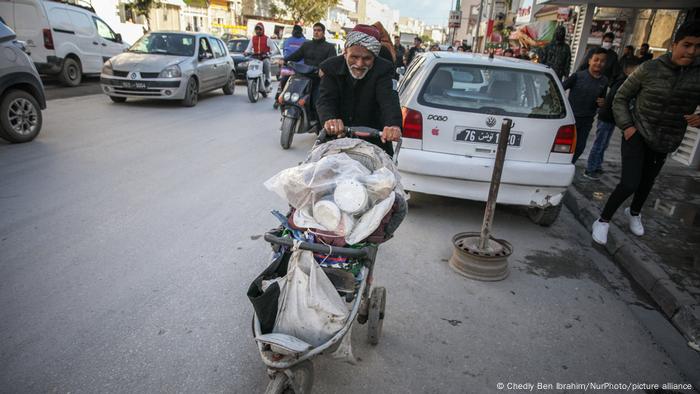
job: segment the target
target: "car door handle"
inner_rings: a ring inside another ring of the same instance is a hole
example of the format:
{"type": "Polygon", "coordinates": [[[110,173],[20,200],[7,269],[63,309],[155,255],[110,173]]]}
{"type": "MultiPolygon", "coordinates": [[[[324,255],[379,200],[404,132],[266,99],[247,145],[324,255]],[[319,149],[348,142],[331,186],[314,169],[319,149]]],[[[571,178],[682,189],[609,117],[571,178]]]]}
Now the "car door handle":
{"type": "Polygon", "coordinates": [[[105,47],[108,45],[104,43],[100,44],[104,47],[105,47]]]}
{"type": "Polygon", "coordinates": [[[99,43],[94,41],[93,40],[93,45],[99,45],[99,43]]]}

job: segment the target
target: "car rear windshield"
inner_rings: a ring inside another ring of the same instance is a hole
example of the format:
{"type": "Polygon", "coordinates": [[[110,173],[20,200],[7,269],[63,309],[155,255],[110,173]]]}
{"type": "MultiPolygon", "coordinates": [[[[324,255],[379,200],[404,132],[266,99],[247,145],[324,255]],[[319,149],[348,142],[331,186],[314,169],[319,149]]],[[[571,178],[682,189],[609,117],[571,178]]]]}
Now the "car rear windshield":
{"type": "Polygon", "coordinates": [[[426,106],[469,112],[535,118],[563,118],[566,114],[564,101],[555,81],[548,73],[523,69],[461,64],[439,64],[432,72],[420,93],[419,103],[426,106]]]}
{"type": "Polygon", "coordinates": [[[244,52],[248,45],[249,40],[245,39],[241,39],[243,40],[233,40],[229,41],[227,45],[230,53],[240,53],[244,52]]]}
{"type": "Polygon", "coordinates": [[[167,33],[148,33],[139,39],[129,50],[129,52],[157,54],[180,56],[193,56],[195,52],[195,37],[190,35],[167,33]]]}

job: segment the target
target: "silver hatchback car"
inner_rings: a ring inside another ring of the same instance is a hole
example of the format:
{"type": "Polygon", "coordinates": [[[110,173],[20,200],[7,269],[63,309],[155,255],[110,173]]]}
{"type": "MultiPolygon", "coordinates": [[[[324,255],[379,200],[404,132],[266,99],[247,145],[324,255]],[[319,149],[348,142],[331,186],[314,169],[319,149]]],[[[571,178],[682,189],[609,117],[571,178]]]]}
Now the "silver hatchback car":
{"type": "Polygon", "coordinates": [[[121,103],[132,97],[180,100],[183,106],[191,107],[197,104],[199,93],[221,88],[226,95],[233,95],[235,86],[235,66],[224,43],[211,35],[185,32],[149,32],[141,38],[124,53],[115,56],[105,62],[101,75],[102,90],[115,102],[121,103]]]}

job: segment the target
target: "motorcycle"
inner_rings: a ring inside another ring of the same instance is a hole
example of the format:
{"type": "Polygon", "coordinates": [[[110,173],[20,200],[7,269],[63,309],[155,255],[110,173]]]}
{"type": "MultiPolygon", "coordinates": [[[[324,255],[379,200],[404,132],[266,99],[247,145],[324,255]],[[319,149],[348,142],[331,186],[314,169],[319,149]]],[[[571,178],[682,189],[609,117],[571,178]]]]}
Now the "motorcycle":
{"type": "Polygon", "coordinates": [[[320,129],[315,110],[312,106],[312,99],[311,95],[314,78],[318,78],[318,68],[304,64],[290,62],[289,66],[294,72],[287,82],[284,91],[279,95],[278,99],[283,117],[282,119],[280,143],[283,149],[288,149],[291,145],[293,140],[294,134],[309,133],[317,133],[320,129]]]}
{"type": "Polygon", "coordinates": [[[265,85],[265,77],[263,69],[263,60],[256,56],[250,56],[248,62],[248,66],[246,74],[247,84],[247,91],[249,100],[253,103],[257,102],[260,96],[266,97],[270,91],[270,87],[265,85]]]}

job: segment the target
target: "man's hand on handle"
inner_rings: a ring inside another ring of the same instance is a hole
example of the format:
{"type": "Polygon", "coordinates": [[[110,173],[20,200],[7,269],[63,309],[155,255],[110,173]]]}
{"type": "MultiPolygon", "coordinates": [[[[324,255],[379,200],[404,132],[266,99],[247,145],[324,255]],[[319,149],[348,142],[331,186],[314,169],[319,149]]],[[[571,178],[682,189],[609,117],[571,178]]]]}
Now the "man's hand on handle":
{"type": "Polygon", "coordinates": [[[402,136],[400,127],[394,126],[386,126],[388,127],[384,127],[382,134],[381,139],[382,142],[393,141],[398,141],[401,137],[402,136]]]}
{"type": "Polygon", "coordinates": [[[345,127],[344,122],[340,119],[330,119],[324,123],[324,130],[325,128],[327,134],[330,135],[339,135],[343,133],[344,133],[345,127]]]}

